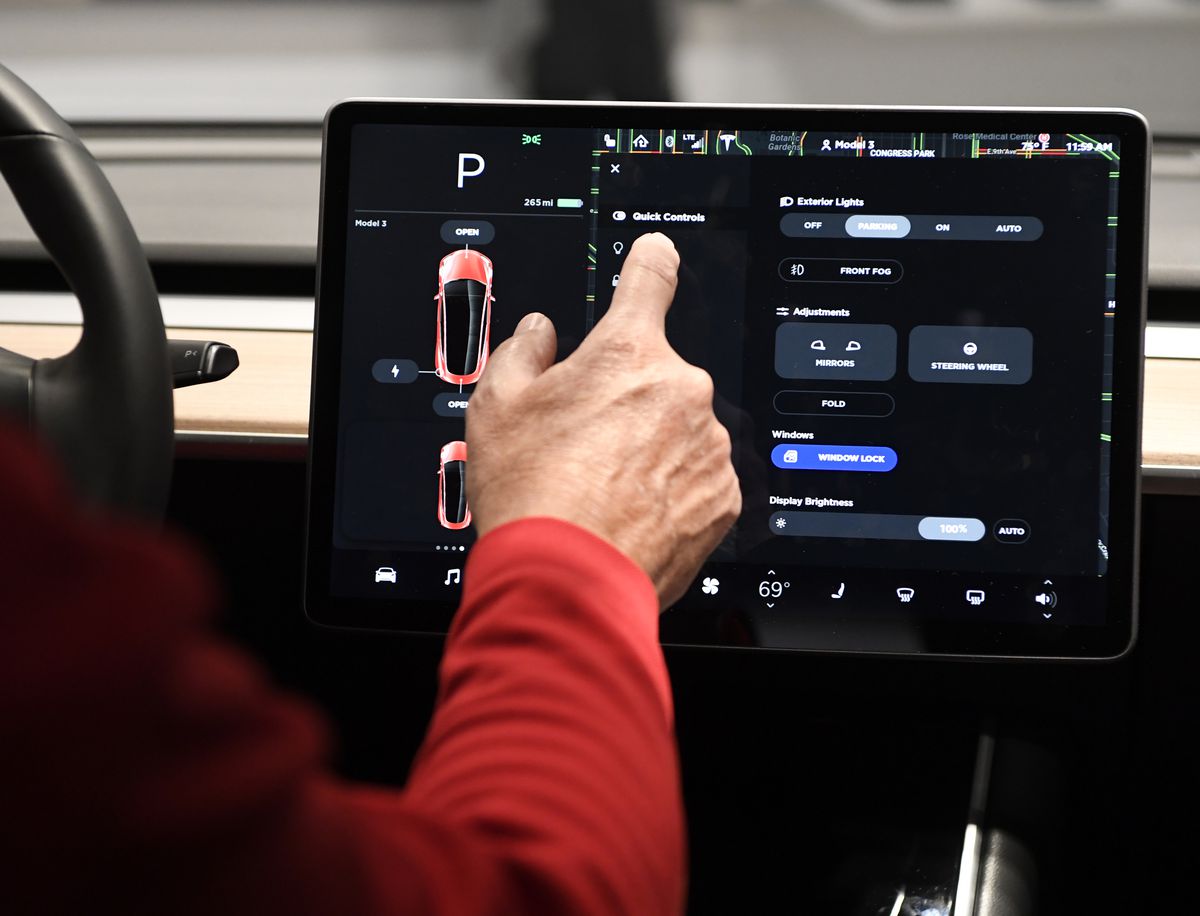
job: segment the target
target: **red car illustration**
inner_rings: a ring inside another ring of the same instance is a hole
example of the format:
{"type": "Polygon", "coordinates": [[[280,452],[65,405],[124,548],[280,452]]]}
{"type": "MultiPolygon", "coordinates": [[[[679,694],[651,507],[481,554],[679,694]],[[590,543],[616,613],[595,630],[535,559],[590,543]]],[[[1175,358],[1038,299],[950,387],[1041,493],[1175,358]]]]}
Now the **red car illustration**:
{"type": "Polygon", "coordinates": [[[435,370],[438,377],[455,384],[472,384],[478,380],[485,366],[489,352],[493,267],[492,260],[475,250],[461,249],[448,255],[440,261],[438,283],[435,370]]]}
{"type": "Polygon", "coordinates": [[[444,527],[451,530],[463,530],[471,524],[471,514],[468,506],[465,486],[467,447],[465,441],[453,441],[441,447],[439,472],[438,517],[439,523],[444,527]]]}

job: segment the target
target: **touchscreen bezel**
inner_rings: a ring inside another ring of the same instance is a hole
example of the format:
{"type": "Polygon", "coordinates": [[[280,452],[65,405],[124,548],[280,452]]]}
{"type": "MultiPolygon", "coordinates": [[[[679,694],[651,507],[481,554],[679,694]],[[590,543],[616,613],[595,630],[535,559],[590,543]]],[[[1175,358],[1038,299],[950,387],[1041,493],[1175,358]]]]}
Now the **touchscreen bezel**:
{"type": "Polygon", "coordinates": [[[666,103],[584,103],[353,99],[335,104],[325,116],[309,441],[304,609],[311,622],[321,626],[444,635],[454,611],[454,603],[332,596],[330,590],[345,281],[351,133],[356,125],[518,126],[535,122],[544,127],[584,128],[631,123],[650,113],[660,121],[714,128],[735,123],[743,130],[803,128],[819,121],[825,130],[861,133],[911,130],[916,123],[925,131],[1027,131],[1032,116],[1041,130],[1118,135],[1121,142],[1121,180],[1118,191],[1120,234],[1116,256],[1116,296],[1121,303],[1114,330],[1110,532],[1130,538],[1128,545],[1111,536],[1107,581],[1108,619],[1104,625],[1028,624],[982,621],[969,622],[906,618],[909,639],[897,643],[886,631],[865,627],[819,646],[729,645],[732,649],[990,659],[1112,660],[1127,654],[1136,640],[1138,547],[1140,524],[1142,345],[1145,324],[1149,130],[1140,113],[1121,109],[978,108],[729,105],[715,106],[666,103]],[[933,650],[912,652],[912,633],[933,650]]]}

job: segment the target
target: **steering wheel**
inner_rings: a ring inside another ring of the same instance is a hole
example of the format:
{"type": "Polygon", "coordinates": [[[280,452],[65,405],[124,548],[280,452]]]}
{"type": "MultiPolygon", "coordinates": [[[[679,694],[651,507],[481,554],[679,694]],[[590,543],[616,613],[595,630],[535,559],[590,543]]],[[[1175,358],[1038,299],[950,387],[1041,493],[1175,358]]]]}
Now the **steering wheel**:
{"type": "Polygon", "coordinates": [[[73,351],[63,357],[35,360],[0,348],[0,414],[24,423],[52,445],[83,501],[150,518],[160,516],[166,504],[173,458],[173,394],[167,346],[157,292],[144,251],[125,212],[99,166],[70,127],[32,89],[0,65],[0,170],[29,224],[79,299],[83,317],[82,337],[73,351]]]}

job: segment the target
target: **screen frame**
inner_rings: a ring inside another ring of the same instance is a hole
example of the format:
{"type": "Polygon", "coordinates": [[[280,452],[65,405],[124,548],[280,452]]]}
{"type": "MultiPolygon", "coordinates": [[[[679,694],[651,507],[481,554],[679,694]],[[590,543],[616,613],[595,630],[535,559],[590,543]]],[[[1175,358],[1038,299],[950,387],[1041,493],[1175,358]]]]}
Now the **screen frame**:
{"type": "Polygon", "coordinates": [[[722,650],[961,658],[987,660],[1113,661],[1131,652],[1137,638],[1141,471],[1141,419],[1147,291],[1146,273],[1149,184],[1149,128],[1142,114],[1128,109],[1001,108],[726,105],[400,99],[348,99],[332,106],[324,121],[309,434],[303,607],[308,619],[317,626],[421,634],[446,634],[455,608],[452,603],[334,597],[329,592],[338,434],[337,417],[340,392],[351,134],[359,124],[514,126],[535,122],[546,127],[582,128],[631,123],[641,115],[710,129],[737,123],[740,129],[784,130],[821,120],[828,131],[871,132],[912,129],[914,122],[927,131],[1028,130],[1027,119],[1035,116],[1040,129],[1119,135],[1121,139],[1121,181],[1118,189],[1119,239],[1116,261],[1117,324],[1114,328],[1112,442],[1110,457],[1110,532],[1128,532],[1132,543],[1118,551],[1110,534],[1107,585],[1109,620],[1105,625],[914,623],[918,627],[938,626],[955,650],[915,653],[872,643],[870,639],[843,647],[716,646],[722,650]]]}

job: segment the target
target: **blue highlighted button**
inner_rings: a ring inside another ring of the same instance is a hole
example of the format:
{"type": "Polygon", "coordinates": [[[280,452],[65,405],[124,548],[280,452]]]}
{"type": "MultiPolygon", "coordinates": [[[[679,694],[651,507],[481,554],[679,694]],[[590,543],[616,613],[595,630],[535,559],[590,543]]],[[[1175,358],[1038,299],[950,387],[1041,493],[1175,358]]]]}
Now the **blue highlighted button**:
{"type": "Polygon", "coordinates": [[[779,468],[801,470],[858,471],[877,472],[890,471],[895,468],[898,460],[896,452],[888,447],[797,444],[784,443],[774,447],[771,454],[772,462],[779,468]]]}

